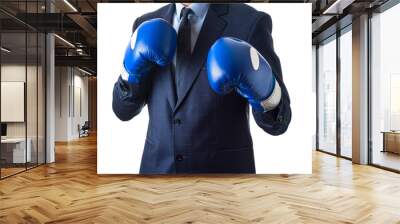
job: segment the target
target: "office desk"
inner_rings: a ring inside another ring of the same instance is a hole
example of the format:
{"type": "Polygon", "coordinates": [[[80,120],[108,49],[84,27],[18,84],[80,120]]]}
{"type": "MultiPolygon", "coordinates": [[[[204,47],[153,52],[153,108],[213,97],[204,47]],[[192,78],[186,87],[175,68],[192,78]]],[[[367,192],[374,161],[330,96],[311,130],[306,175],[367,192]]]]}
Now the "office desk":
{"type": "Polygon", "coordinates": [[[25,143],[25,138],[8,138],[4,139],[1,139],[1,153],[2,159],[3,159],[8,163],[12,163],[16,164],[28,162],[31,162],[31,148],[32,142],[30,138],[27,138],[25,143]],[[26,142],[28,143],[25,152],[25,148],[26,142]]]}
{"type": "Polygon", "coordinates": [[[385,131],[380,133],[383,133],[383,151],[381,152],[390,152],[398,154],[400,154],[400,131],[385,131]]]}

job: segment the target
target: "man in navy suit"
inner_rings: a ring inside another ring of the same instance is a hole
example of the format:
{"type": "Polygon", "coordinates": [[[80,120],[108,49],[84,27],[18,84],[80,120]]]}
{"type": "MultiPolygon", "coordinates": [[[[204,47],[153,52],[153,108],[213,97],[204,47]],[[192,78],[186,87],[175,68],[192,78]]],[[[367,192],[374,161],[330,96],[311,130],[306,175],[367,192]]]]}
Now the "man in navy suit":
{"type": "MultiPolygon", "coordinates": [[[[149,117],[147,135],[140,168],[140,174],[183,173],[255,173],[254,153],[249,125],[249,103],[251,107],[253,116],[258,126],[270,135],[280,135],[286,131],[291,120],[290,99],[282,77],[280,61],[273,48],[272,31],[272,21],[268,14],[256,10],[245,4],[175,3],[167,5],[155,11],[139,17],[134,23],[132,39],[125,54],[123,70],[114,87],[113,94],[113,109],[117,117],[123,121],[130,120],[141,111],[144,106],[148,105],[149,117]]],[[[135,143],[135,135],[131,139],[135,143]]]]}

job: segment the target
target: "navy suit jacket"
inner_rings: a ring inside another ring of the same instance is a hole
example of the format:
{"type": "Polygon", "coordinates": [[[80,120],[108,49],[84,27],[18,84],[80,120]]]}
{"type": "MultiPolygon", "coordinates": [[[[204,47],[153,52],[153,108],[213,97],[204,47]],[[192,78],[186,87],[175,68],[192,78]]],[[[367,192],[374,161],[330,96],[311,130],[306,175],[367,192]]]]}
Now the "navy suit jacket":
{"type": "MultiPolygon", "coordinates": [[[[291,119],[290,99],[282,77],[280,61],[274,50],[271,34],[272,28],[272,21],[268,14],[256,10],[246,4],[210,4],[207,14],[192,54],[183,64],[184,74],[181,86],[177,89],[176,94],[172,70],[170,66],[155,68],[141,84],[132,85],[119,78],[115,84],[113,92],[113,109],[117,117],[123,121],[130,120],[141,111],[144,106],[148,106],[149,117],[148,130],[141,162],[140,173],[145,174],[176,173],[255,173],[255,165],[252,140],[249,125],[249,105],[247,101],[234,91],[226,95],[218,95],[209,87],[205,63],[209,48],[219,38],[225,36],[235,37],[247,41],[261,53],[271,65],[274,74],[282,90],[282,97],[280,103],[274,110],[262,113],[253,110],[253,115],[258,126],[271,135],[278,135],[284,133],[287,129],[291,119]]],[[[144,21],[155,18],[163,18],[171,23],[175,9],[175,4],[169,4],[157,10],[139,17],[133,25],[133,31],[144,21]]],[[[135,142],[134,135],[131,142],[135,142]]]]}

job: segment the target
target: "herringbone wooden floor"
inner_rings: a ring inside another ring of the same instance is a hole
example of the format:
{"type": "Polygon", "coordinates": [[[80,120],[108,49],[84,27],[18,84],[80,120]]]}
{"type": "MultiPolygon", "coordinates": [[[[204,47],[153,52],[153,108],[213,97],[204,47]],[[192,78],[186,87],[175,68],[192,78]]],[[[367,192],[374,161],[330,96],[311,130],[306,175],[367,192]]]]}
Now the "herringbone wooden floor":
{"type": "Polygon", "coordinates": [[[90,137],[79,141],[57,145],[57,163],[40,167],[7,179],[0,181],[0,223],[173,223],[344,223],[400,223],[400,175],[368,166],[351,165],[351,162],[318,152],[313,152],[313,175],[269,175],[183,176],[146,177],[140,176],[97,176],[96,171],[96,137],[90,137]]]}

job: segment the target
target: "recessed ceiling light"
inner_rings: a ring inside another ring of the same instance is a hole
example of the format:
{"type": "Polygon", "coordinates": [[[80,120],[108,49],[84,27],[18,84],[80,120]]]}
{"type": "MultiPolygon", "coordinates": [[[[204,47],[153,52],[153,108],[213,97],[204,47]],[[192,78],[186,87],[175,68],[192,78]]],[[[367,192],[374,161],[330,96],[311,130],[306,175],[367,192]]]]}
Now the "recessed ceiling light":
{"type": "Polygon", "coordinates": [[[354,2],[356,0],[337,0],[327,8],[322,14],[342,14],[344,9],[354,2]]]}
{"type": "Polygon", "coordinates": [[[9,53],[12,51],[4,47],[1,47],[1,49],[0,47],[1,51],[8,53],[9,53]]]}
{"type": "Polygon", "coordinates": [[[75,48],[75,45],[74,45],[70,42],[60,36],[56,34],[53,35],[56,37],[66,44],[73,48],[75,48]]]}
{"type": "Polygon", "coordinates": [[[68,0],[64,0],[64,3],[68,5],[73,11],[78,12],[78,11],[68,0]]]}
{"type": "Polygon", "coordinates": [[[93,75],[89,72],[85,70],[78,67],[78,71],[79,70],[84,73],[90,76],[91,76],[93,75]]]}

